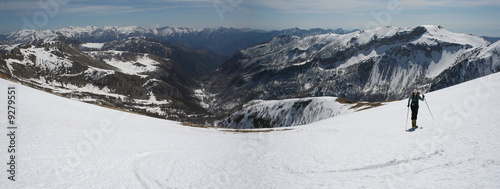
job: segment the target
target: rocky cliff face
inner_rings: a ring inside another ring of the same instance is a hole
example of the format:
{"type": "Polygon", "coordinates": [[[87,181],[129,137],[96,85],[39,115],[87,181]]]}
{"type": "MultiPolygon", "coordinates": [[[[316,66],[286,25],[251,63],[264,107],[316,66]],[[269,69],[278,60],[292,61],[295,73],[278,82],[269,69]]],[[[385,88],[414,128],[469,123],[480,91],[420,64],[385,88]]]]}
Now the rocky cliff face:
{"type": "MultiPolygon", "coordinates": [[[[217,70],[213,76],[208,88],[211,93],[215,94],[217,102],[213,104],[216,110],[226,111],[234,108],[241,104],[257,99],[268,100],[317,96],[336,96],[355,100],[374,101],[392,100],[405,98],[411,89],[418,88],[424,92],[430,91],[437,78],[452,73],[447,70],[456,66],[463,61],[477,65],[481,70],[488,69],[491,62],[476,60],[479,50],[488,48],[490,44],[482,38],[466,34],[457,34],[448,31],[439,26],[417,26],[407,28],[383,27],[372,30],[356,32],[344,35],[328,34],[305,37],[286,36],[275,38],[267,43],[255,46],[239,52],[217,70]]],[[[487,57],[498,57],[498,54],[491,53],[487,55],[483,53],[487,57]]],[[[449,86],[455,84],[443,81],[443,86],[449,86]]],[[[485,74],[481,71],[477,71],[476,77],[485,74]]]]}
{"type": "Polygon", "coordinates": [[[434,79],[431,86],[431,90],[436,90],[444,88],[477,78],[494,73],[499,72],[500,70],[500,42],[497,42],[488,46],[475,49],[475,50],[463,55],[457,60],[453,66],[445,70],[436,77],[434,79]]]}
{"type": "Polygon", "coordinates": [[[235,112],[222,121],[218,122],[218,126],[241,129],[256,128],[270,128],[294,126],[307,124],[336,116],[383,105],[383,103],[359,103],[346,99],[335,97],[311,97],[307,98],[300,98],[280,100],[270,100],[266,101],[262,100],[255,100],[243,105],[241,109],[235,112]]]}

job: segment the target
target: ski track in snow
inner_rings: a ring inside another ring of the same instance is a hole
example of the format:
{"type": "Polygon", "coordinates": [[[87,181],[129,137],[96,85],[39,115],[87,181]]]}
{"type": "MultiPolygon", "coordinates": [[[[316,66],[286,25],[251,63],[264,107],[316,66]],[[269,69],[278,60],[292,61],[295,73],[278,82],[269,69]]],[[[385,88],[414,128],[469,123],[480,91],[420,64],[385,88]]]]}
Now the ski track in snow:
{"type": "MultiPolygon", "coordinates": [[[[164,157],[168,154],[163,150],[156,150],[154,151],[148,152],[136,155],[136,159],[131,163],[131,168],[134,174],[137,179],[141,184],[143,188],[152,188],[151,185],[154,187],[160,187],[164,188],[165,187],[161,182],[168,182],[170,177],[172,176],[172,172],[168,171],[164,178],[167,179],[162,181],[155,178],[148,170],[152,168],[151,166],[165,168],[165,170],[172,169],[177,162],[175,161],[167,161],[166,167],[163,166],[165,162],[161,161],[154,161],[150,162],[150,159],[158,157],[164,157]],[[154,163],[152,165],[149,163],[154,163]]],[[[156,160],[161,160],[160,158],[156,160]]]]}
{"type": "MultiPolygon", "coordinates": [[[[497,112],[500,105],[500,73],[424,95],[434,115],[433,121],[426,106],[420,106],[418,124],[424,128],[411,133],[405,132],[406,110],[406,100],[390,102],[383,106],[343,115],[283,131],[252,133],[242,133],[182,126],[175,122],[121,112],[63,98],[6,81],[0,79],[0,88],[4,90],[9,86],[16,86],[18,107],[18,164],[16,182],[7,181],[7,171],[0,173],[0,188],[444,188],[500,188],[500,148],[498,126],[500,119],[497,112]]],[[[0,146],[7,146],[7,136],[0,138],[0,146]]],[[[1,153],[0,162],[7,162],[7,155],[1,153]]],[[[6,93],[0,93],[0,100],[7,99],[6,93]]],[[[1,108],[0,115],[6,115],[6,109],[1,108]]],[[[6,124],[6,116],[2,116],[0,121],[6,124]]],[[[5,107],[5,100],[0,103],[5,107]]]]}
{"type": "Polygon", "coordinates": [[[439,151],[435,151],[435,152],[429,155],[425,155],[418,157],[413,158],[411,159],[399,160],[393,159],[395,160],[391,160],[385,163],[379,164],[369,165],[363,166],[365,167],[347,169],[339,170],[323,171],[319,172],[315,171],[311,171],[311,173],[319,173],[336,172],[340,172],[338,173],[345,172],[353,172],[369,170],[385,168],[391,166],[396,166],[401,164],[408,163],[412,161],[416,161],[426,159],[432,157],[433,155],[437,155],[441,152],[439,151]]]}

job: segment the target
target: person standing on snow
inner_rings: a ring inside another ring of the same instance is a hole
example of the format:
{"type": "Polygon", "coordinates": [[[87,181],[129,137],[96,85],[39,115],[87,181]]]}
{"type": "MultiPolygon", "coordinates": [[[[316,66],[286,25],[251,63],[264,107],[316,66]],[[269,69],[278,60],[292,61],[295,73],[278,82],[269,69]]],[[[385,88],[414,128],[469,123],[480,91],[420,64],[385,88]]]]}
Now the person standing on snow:
{"type": "Polygon", "coordinates": [[[407,107],[410,107],[411,104],[412,117],[411,115],[412,125],[412,129],[415,129],[419,127],[416,124],[417,117],[419,106],[419,102],[417,101],[421,100],[424,101],[425,95],[422,95],[422,97],[420,97],[420,93],[415,89],[412,93],[408,101],[408,103],[407,107]]]}

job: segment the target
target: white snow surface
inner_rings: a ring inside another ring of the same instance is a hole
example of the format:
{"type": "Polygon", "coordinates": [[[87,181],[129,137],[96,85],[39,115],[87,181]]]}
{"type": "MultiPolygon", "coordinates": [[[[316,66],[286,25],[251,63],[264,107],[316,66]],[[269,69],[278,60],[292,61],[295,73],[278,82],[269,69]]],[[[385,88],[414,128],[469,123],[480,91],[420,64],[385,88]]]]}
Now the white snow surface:
{"type": "MultiPolygon", "coordinates": [[[[492,58],[496,58],[498,57],[496,56],[492,56],[495,54],[500,54],[500,41],[498,41],[492,44],[487,47],[484,48],[478,56],[480,58],[486,58],[490,57],[492,58]]],[[[500,62],[498,59],[497,59],[496,60],[498,61],[492,61],[498,63],[500,62]]]]}
{"type": "Polygon", "coordinates": [[[101,49],[104,45],[106,43],[85,43],[81,45],[84,47],[95,49],[101,49]]]}
{"type": "MultiPolygon", "coordinates": [[[[434,54],[435,60],[431,64],[431,71],[427,75],[429,78],[435,76],[454,63],[455,59],[463,53],[472,49],[489,45],[489,42],[480,37],[469,34],[451,32],[437,25],[422,25],[424,26],[401,27],[384,26],[369,30],[363,31],[359,31],[341,35],[337,34],[325,34],[305,37],[301,38],[294,36],[287,38],[273,38],[270,42],[263,44],[241,51],[245,55],[252,57],[259,57],[259,58],[243,62],[244,67],[254,64],[264,62],[273,66],[280,66],[290,64],[304,63],[312,59],[311,56],[318,57],[331,57],[333,53],[340,52],[356,44],[367,44],[375,39],[384,39],[411,32],[423,27],[426,31],[423,35],[407,43],[410,44],[422,44],[435,45],[438,43],[447,43],[463,45],[472,47],[469,49],[460,49],[456,48],[450,49],[443,49],[443,57],[438,56],[439,53],[434,54]],[[284,52],[295,52],[292,54],[288,54],[284,52]],[[273,61],[261,61],[269,59],[273,61]]],[[[395,43],[382,45],[368,51],[355,53],[351,58],[344,61],[336,62],[335,65],[340,68],[344,68],[368,59],[379,56],[393,47],[406,45],[406,43],[395,43]]],[[[423,61],[427,57],[421,57],[423,61]]]]}
{"type": "Polygon", "coordinates": [[[21,54],[24,56],[23,61],[13,60],[9,61],[12,63],[16,63],[25,65],[28,64],[34,64],[34,65],[42,70],[51,71],[51,72],[60,71],[64,71],[65,69],[73,66],[72,62],[69,59],[65,58],[59,57],[50,52],[54,51],[54,49],[49,49],[48,51],[43,48],[38,48],[33,47],[25,49],[21,49],[21,54]],[[32,61],[29,56],[35,56],[37,60],[33,61],[32,61]]]}
{"type": "Polygon", "coordinates": [[[255,100],[245,104],[242,109],[236,112],[231,115],[231,121],[225,120],[222,126],[226,127],[243,129],[254,128],[254,121],[257,119],[269,121],[268,127],[282,127],[303,125],[315,122],[332,117],[350,113],[369,107],[365,105],[354,107],[358,103],[340,103],[337,97],[311,97],[309,98],[299,98],[280,100],[255,100]]]}
{"type": "Polygon", "coordinates": [[[445,70],[451,67],[455,61],[467,51],[460,49],[456,49],[453,51],[449,51],[443,50],[440,54],[436,52],[433,52],[433,57],[440,57],[440,59],[431,61],[429,67],[427,71],[426,77],[430,78],[434,78],[440,74],[445,70]]]}
{"type": "Polygon", "coordinates": [[[85,72],[84,70],[84,74],[88,77],[92,78],[94,80],[99,80],[109,75],[112,75],[116,73],[112,70],[109,70],[97,68],[89,66],[89,67],[85,72]]]}
{"type": "Polygon", "coordinates": [[[111,50],[109,51],[95,51],[87,52],[91,55],[95,57],[99,55],[107,54],[112,56],[109,58],[104,58],[103,61],[112,66],[118,68],[120,72],[131,75],[137,75],[141,76],[141,73],[155,71],[158,67],[159,63],[155,60],[149,57],[149,54],[138,54],[135,58],[135,60],[125,60],[117,59],[115,55],[120,55],[125,51],[119,51],[111,50]]]}
{"type": "Polygon", "coordinates": [[[424,128],[411,133],[405,132],[405,124],[407,113],[406,100],[391,102],[383,106],[363,111],[342,115],[304,126],[288,127],[293,130],[252,133],[226,132],[216,129],[185,127],[176,122],[147,117],[104,108],[59,97],[0,79],[1,99],[0,121],[7,124],[6,91],[8,86],[16,86],[16,119],[18,127],[16,131],[16,182],[7,180],[6,164],[8,156],[5,152],[9,142],[5,125],[1,129],[0,143],[4,152],[0,154],[0,162],[4,162],[2,166],[0,188],[444,188],[500,188],[500,137],[498,108],[500,104],[500,74],[497,73],[425,95],[435,119],[432,119],[425,104],[421,103],[418,124],[424,128]]]}
{"type": "Polygon", "coordinates": [[[0,45],[0,49],[3,50],[10,51],[14,49],[20,45],[21,44],[3,44],[5,45],[0,45]]]}

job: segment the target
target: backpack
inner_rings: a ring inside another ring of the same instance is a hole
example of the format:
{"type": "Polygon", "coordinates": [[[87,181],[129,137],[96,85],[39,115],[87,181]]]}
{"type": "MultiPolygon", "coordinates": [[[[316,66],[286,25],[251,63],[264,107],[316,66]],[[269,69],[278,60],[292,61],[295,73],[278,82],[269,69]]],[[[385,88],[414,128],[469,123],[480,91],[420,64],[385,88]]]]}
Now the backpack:
{"type": "Polygon", "coordinates": [[[419,101],[418,103],[420,94],[421,93],[417,93],[417,95],[413,95],[413,94],[412,92],[411,106],[419,106],[419,101]]]}

